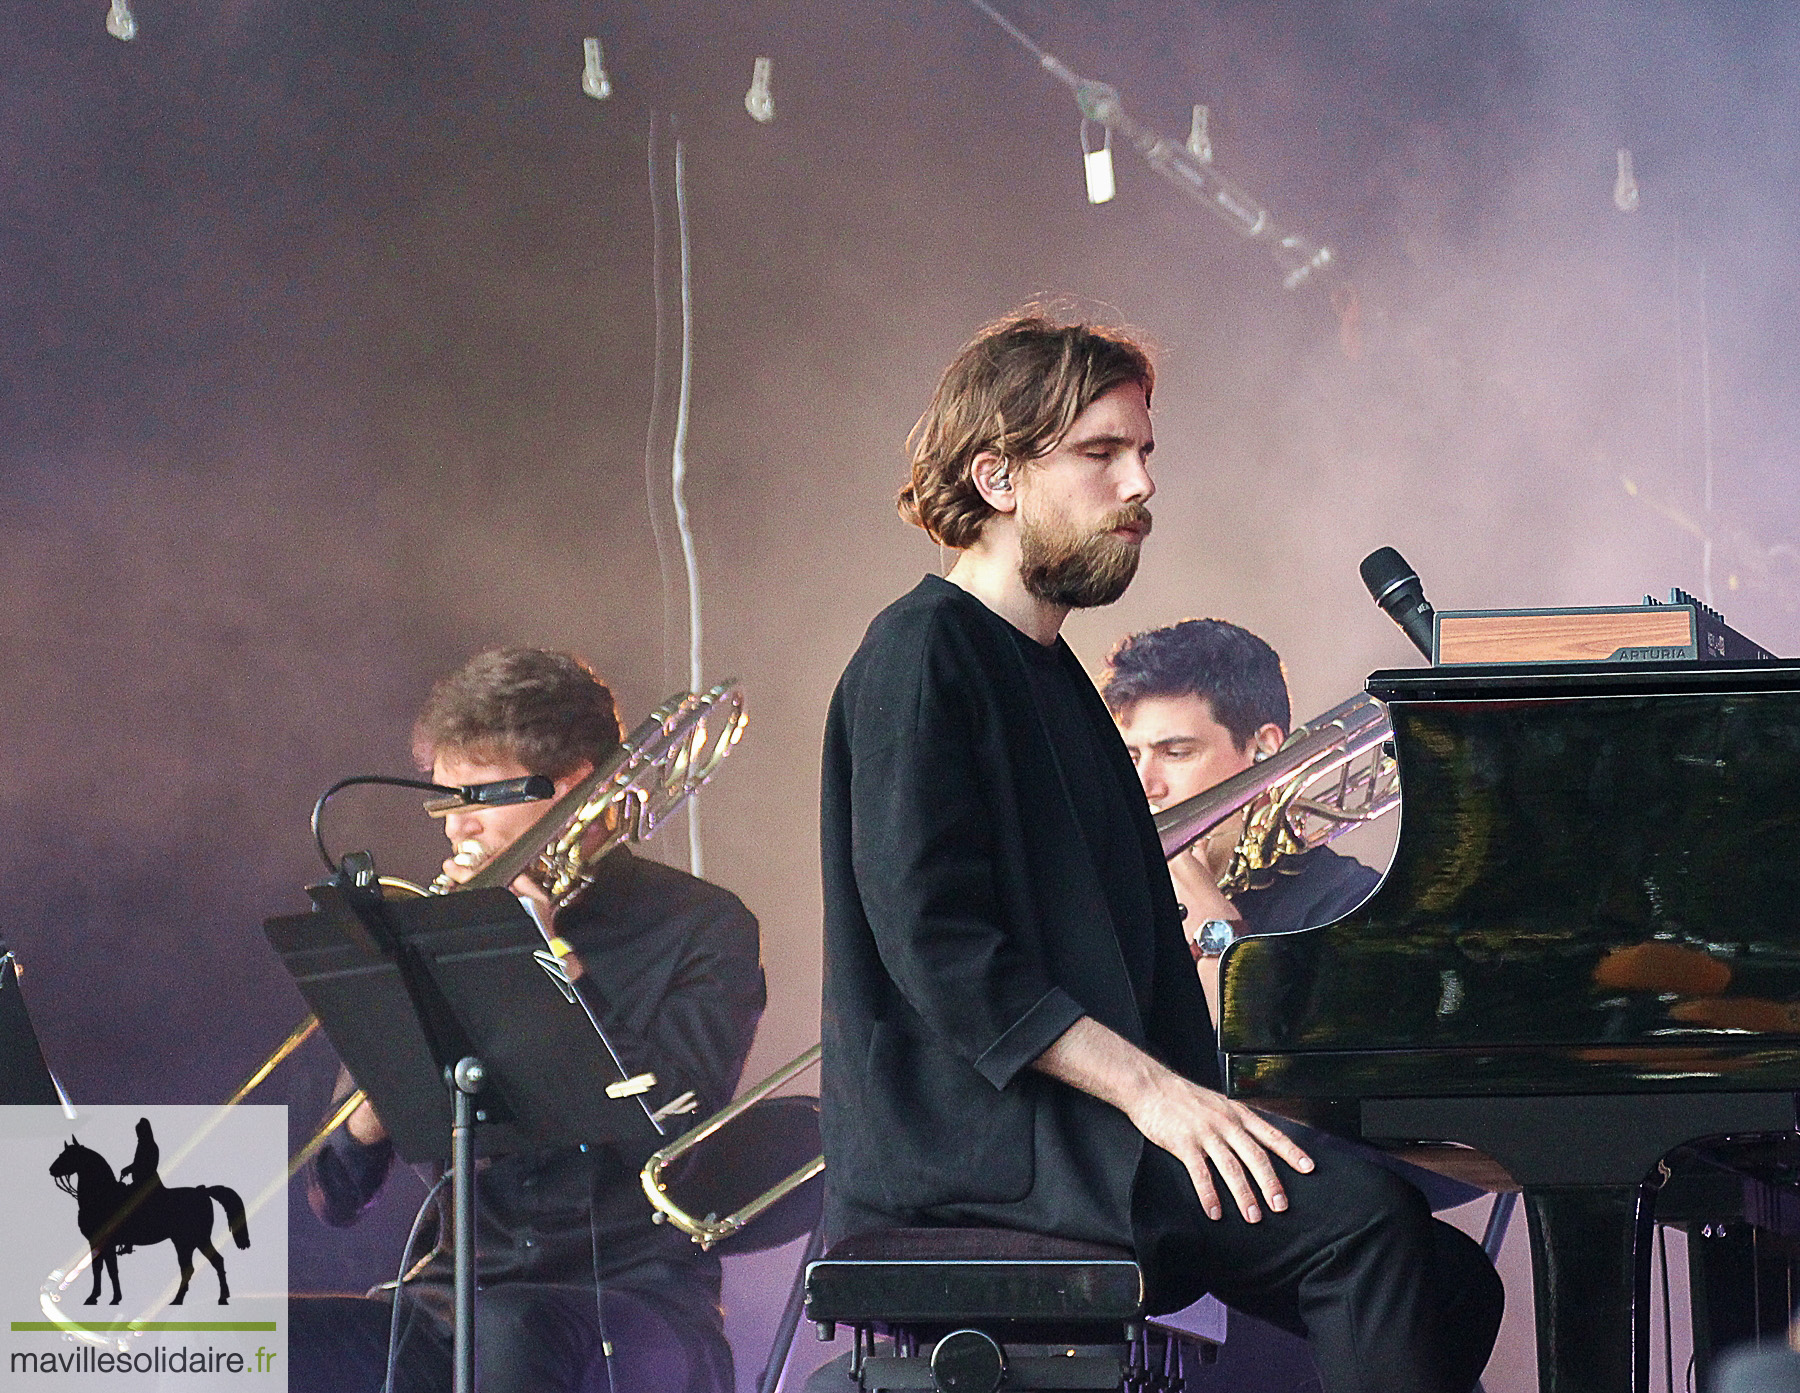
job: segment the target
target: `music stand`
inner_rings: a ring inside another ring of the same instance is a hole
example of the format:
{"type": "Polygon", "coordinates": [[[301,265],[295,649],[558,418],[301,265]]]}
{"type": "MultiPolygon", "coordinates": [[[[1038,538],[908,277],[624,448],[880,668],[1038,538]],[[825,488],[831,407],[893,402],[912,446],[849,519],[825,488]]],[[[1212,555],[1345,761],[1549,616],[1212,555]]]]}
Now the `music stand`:
{"type": "Polygon", "coordinates": [[[0,939],[0,1106],[29,1105],[61,1105],[62,1098],[45,1061],[19,987],[16,960],[0,939]]]}
{"type": "Polygon", "coordinates": [[[403,1160],[451,1162],[455,1240],[455,1393],[470,1393],[473,1367],[473,1157],[477,1149],[486,1154],[580,1143],[643,1142],[661,1132],[643,1100],[644,1081],[629,1081],[592,1013],[563,993],[542,966],[543,935],[515,896],[503,888],[386,902],[357,887],[331,882],[311,888],[314,912],[268,919],[264,930],[356,1082],[367,1093],[403,1160]]]}

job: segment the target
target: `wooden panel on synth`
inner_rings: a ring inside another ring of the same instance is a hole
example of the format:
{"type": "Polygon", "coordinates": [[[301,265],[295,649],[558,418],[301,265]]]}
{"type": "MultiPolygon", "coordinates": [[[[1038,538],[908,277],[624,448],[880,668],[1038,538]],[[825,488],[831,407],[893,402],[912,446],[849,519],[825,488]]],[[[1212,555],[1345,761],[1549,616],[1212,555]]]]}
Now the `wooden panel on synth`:
{"type": "Polygon", "coordinates": [[[1693,610],[1679,606],[1605,608],[1437,613],[1435,661],[1440,665],[1496,664],[1545,662],[1664,661],[1696,658],[1698,653],[1693,610]]]}

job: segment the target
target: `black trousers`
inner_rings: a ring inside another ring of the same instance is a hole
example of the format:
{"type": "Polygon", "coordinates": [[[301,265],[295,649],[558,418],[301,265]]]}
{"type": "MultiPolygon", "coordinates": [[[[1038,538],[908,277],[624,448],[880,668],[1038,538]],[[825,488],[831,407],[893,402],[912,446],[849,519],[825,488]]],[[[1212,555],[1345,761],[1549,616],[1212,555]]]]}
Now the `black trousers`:
{"type": "MultiPolygon", "coordinates": [[[[1389,1170],[1341,1148],[1311,1146],[1315,1171],[1298,1175],[1279,1162],[1290,1208],[1249,1225],[1225,1195],[1223,1219],[1205,1216],[1185,1168],[1168,1153],[1146,1145],[1133,1191],[1134,1245],[1145,1274],[1151,1312],[1176,1311],[1210,1291],[1230,1306],[1306,1338],[1327,1393],[1470,1393],[1492,1351],[1504,1304],[1503,1286],[1478,1242],[1433,1217],[1421,1192],[1389,1170]]],[[[1285,1129],[1307,1147],[1302,1128],[1285,1129]]]]}
{"type": "MultiPolygon", "coordinates": [[[[733,1365],[715,1304],[709,1312],[686,1309],[691,1303],[665,1301],[655,1292],[606,1288],[597,1306],[594,1288],[508,1282],[483,1289],[477,1301],[476,1378],[481,1393],[733,1393],[733,1365]]],[[[378,1393],[383,1388],[392,1307],[384,1300],[347,1296],[290,1297],[289,1380],[290,1393],[378,1393]]],[[[408,1297],[402,1309],[402,1338],[396,1366],[395,1393],[447,1393],[452,1384],[452,1343],[449,1329],[428,1304],[408,1297]]]]}

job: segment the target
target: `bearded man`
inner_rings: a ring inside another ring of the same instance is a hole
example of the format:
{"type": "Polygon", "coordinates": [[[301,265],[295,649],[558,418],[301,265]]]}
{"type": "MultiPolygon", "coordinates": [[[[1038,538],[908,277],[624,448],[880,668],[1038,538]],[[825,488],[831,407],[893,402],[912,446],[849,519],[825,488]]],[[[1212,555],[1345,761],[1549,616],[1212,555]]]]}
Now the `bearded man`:
{"type": "Polygon", "coordinates": [[[947,577],[928,577],[874,620],[833,696],[825,741],[822,800],[825,954],[823,1114],[829,1237],[895,1227],[988,1225],[1132,1248],[1144,1269],[1149,1311],[1177,1310],[1210,1290],[1231,1304],[1306,1335],[1331,1393],[1468,1393],[1490,1353],[1503,1298],[1479,1246],[1431,1217],[1419,1193],[1379,1167],[1335,1150],[1309,1157],[1283,1123],[1221,1095],[1210,1022],[1148,808],[1110,714],[1058,631],[1071,609],[1114,602],[1130,584],[1149,528],[1152,366],[1142,348],[1117,333],[1025,315],[985,329],[949,366],[911,440],[912,478],[900,498],[902,514],[959,554],[947,577]]]}

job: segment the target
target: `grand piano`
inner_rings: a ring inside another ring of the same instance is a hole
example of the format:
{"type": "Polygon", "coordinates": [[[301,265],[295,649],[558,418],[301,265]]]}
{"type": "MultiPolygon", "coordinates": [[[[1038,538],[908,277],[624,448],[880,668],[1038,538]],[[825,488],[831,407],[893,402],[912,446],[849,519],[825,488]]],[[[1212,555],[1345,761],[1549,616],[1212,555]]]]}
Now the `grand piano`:
{"type": "Polygon", "coordinates": [[[1470,1146],[1499,1163],[1521,1187],[1530,1228],[1542,1393],[1649,1393],[1650,1242],[1657,1221],[1688,1225],[1700,1373],[1714,1348],[1757,1331],[1781,1339],[1793,1301],[1800,1201],[1795,1089],[1800,1089],[1800,661],[1448,667],[1375,673],[1367,690],[1388,705],[1404,794],[1393,864],[1375,894],[1350,916],[1322,928],[1237,942],[1224,958],[1221,1039],[1230,1094],[1378,1144],[1429,1142],[1470,1146]]]}

